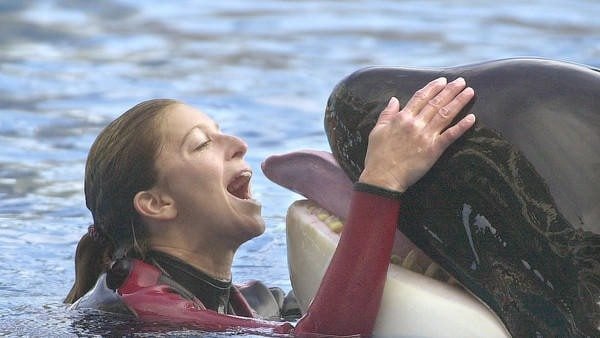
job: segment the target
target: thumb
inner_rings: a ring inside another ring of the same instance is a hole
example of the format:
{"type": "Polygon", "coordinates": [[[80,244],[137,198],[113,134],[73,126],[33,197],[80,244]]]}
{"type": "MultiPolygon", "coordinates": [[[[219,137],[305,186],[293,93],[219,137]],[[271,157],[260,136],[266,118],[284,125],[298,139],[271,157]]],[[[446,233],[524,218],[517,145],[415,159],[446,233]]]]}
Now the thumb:
{"type": "Polygon", "coordinates": [[[376,125],[380,125],[387,124],[399,110],[399,102],[397,98],[396,97],[392,97],[388,103],[388,104],[385,109],[381,112],[377,121],[376,125]]]}

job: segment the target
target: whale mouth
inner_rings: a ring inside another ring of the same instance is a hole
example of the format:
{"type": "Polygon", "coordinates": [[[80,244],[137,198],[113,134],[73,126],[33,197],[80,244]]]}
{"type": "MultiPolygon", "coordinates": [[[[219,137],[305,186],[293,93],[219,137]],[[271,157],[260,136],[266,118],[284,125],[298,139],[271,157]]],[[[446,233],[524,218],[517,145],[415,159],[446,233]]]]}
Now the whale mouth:
{"type": "MultiPolygon", "coordinates": [[[[434,261],[426,255],[417,247],[411,243],[407,243],[405,237],[399,232],[397,232],[391,258],[390,263],[419,274],[442,282],[462,288],[459,282],[450,274],[434,261]]],[[[338,217],[316,203],[312,203],[308,208],[308,211],[315,216],[332,232],[339,236],[343,230],[344,222],[338,217]]]]}
{"type": "MultiPolygon", "coordinates": [[[[353,184],[329,152],[309,150],[302,150],[286,154],[270,156],[263,162],[261,167],[267,178],[284,187],[300,194],[312,201],[311,212],[333,232],[339,235],[343,229],[344,221],[349,212],[350,198],[353,184]]],[[[424,253],[401,232],[397,231],[390,263],[397,265],[414,272],[446,283],[459,286],[458,281],[424,253]]]]}

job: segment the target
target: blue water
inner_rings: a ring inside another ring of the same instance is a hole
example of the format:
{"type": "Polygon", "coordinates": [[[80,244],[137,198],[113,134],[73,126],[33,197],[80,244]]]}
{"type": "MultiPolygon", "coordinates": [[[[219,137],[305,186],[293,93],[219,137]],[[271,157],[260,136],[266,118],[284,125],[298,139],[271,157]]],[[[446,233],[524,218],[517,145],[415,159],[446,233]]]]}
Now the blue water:
{"type": "MultiPolygon", "coordinates": [[[[420,67],[450,66],[513,56],[538,56],[600,66],[600,2],[594,0],[466,1],[242,1],[102,1],[7,1],[0,3],[0,336],[67,336],[103,333],[94,322],[81,324],[81,314],[65,312],[62,300],[74,279],[73,262],[75,246],[91,220],[84,203],[82,189],[84,163],[89,146],[104,125],[137,102],[150,98],[169,97],[181,99],[212,115],[226,132],[242,136],[250,146],[248,160],[255,169],[254,194],[262,201],[267,233],[240,248],[234,267],[234,281],[257,278],[289,291],[290,287],[286,263],[285,214],[288,205],[299,196],[268,182],[258,168],[265,156],[301,148],[328,149],[321,121],[328,93],[341,78],[362,66],[393,65],[420,67]]],[[[191,331],[173,331],[169,334],[187,334],[191,331]]]]}

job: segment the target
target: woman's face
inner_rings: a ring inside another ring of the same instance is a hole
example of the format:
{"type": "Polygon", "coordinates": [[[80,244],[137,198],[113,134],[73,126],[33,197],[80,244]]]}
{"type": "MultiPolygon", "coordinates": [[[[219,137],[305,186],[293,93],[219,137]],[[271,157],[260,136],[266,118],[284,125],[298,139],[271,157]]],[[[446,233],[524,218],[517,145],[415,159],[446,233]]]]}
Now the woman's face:
{"type": "Polygon", "coordinates": [[[194,234],[198,234],[206,239],[216,238],[232,245],[238,245],[264,232],[264,222],[261,216],[261,205],[250,197],[250,187],[251,169],[244,159],[248,146],[239,138],[221,133],[217,124],[205,114],[189,106],[182,104],[176,104],[166,111],[161,123],[163,146],[157,159],[158,180],[157,187],[174,201],[177,212],[175,221],[194,234]]]}

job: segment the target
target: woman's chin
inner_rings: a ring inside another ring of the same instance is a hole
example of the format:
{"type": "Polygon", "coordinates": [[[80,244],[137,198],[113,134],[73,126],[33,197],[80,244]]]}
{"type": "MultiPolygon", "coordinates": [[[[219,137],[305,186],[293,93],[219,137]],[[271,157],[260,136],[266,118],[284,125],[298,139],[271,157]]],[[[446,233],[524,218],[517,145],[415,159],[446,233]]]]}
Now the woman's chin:
{"type": "Polygon", "coordinates": [[[247,224],[247,227],[249,231],[249,235],[251,236],[249,239],[262,235],[265,231],[265,222],[260,213],[258,213],[254,218],[253,216],[253,220],[247,224]]]}
{"type": "Polygon", "coordinates": [[[240,217],[239,230],[241,235],[244,242],[261,235],[265,232],[265,222],[261,214],[260,204],[257,209],[253,210],[253,212],[246,212],[240,217]]]}

